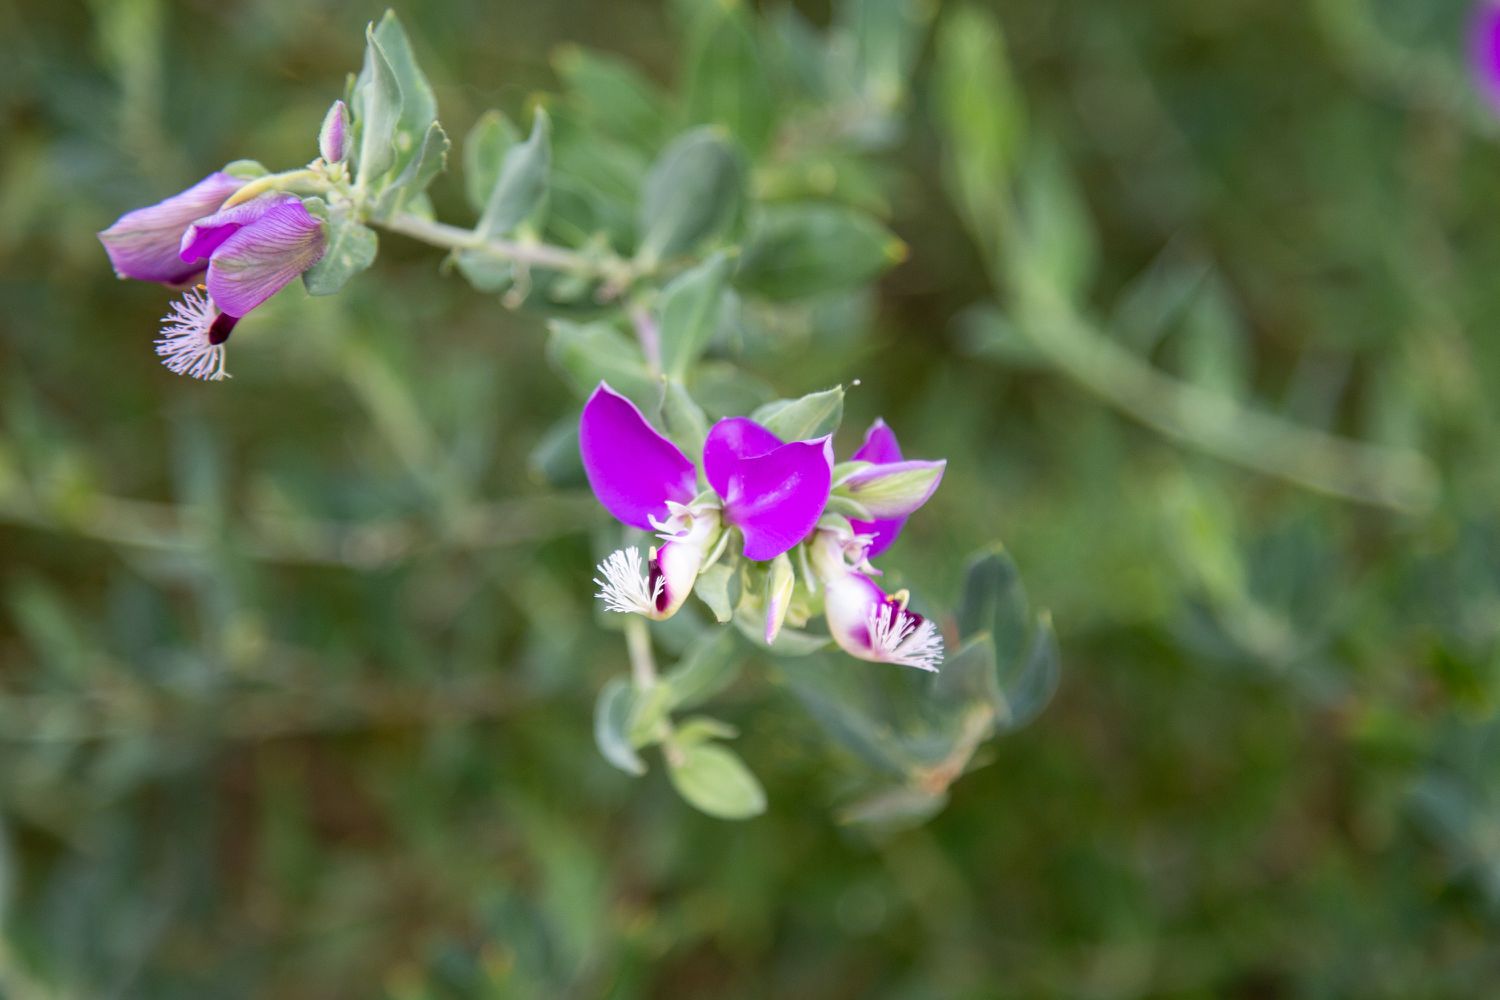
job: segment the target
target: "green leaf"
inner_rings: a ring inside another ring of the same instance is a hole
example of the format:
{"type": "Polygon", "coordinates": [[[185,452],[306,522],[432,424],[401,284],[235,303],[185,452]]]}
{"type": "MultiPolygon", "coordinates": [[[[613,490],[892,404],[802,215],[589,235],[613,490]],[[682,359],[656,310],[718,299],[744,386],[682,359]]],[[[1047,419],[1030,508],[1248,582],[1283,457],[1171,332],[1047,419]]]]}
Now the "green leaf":
{"type": "Polygon", "coordinates": [[[706,814],[723,819],[746,819],[763,813],[767,804],[765,794],[758,781],[736,754],[719,744],[697,742],[674,748],[679,752],[667,755],[670,777],[674,786],[685,801],[706,814]]]}
{"type": "MultiPolygon", "coordinates": [[[[997,712],[997,724],[1002,730],[1016,728],[1031,720],[1050,700],[1060,680],[1060,662],[1055,635],[1046,612],[1032,616],[1013,560],[998,546],[975,557],[969,564],[957,617],[961,636],[991,639],[998,688],[1003,697],[1004,710],[997,712]]],[[[944,664],[945,674],[953,664],[944,664]]],[[[968,643],[960,655],[968,653],[968,643]]]]}
{"type": "Polygon", "coordinates": [[[637,753],[628,736],[629,724],[634,705],[634,695],[629,683],[620,678],[611,678],[602,688],[595,706],[594,727],[595,742],[601,753],[609,763],[627,773],[638,776],[646,773],[646,766],[637,753]]]}
{"type": "MultiPolygon", "coordinates": [[[[424,136],[437,117],[436,99],[430,83],[418,65],[408,37],[394,11],[388,9],[374,30],[374,35],[386,57],[400,88],[401,96],[401,111],[397,128],[399,146],[404,139],[414,146],[419,137],[424,136]]],[[[398,154],[398,159],[406,159],[398,154]]]]}
{"type": "Polygon", "coordinates": [[[504,159],[508,151],[521,140],[519,130],[501,111],[491,109],[482,114],[466,135],[463,145],[463,166],[465,194],[472,208],[477,212],[483,212],[498,182],[504,159]]]}
{"type": "Polygon", "coordinates": [[[1012,730],[1028,723],[1040,713],[1052,699],[1060,682],[1061,667],[1059,650],[1050,617],[1045,611],[1039,615],[1031,645],[1025,655],[1009,664],[1000,663],[1000,685],[1010,707],[1010,717],[1000,720],[1000,731],[1012,730]]]}
{"type": "Polygon", "coordinates": [[[662,421],[667,433],[687,456],[695,458],[701,455],[709,426],[705,413],[680,382],[674,379],[666,379],[661,411],[662,421]]]}
{"type": "Polygon", "coordinates": [[[692,269],[678,276],[663,289],[657,308],[660,320],[662,363],[667,375],[681,380],[701,356],[716,328],[720,315],[723,296],[731,269],[728,258],[719,252],[692,269]]]}
{"type": "Polygon", "coordinates": [[[751,419],[763,425],[784,441],[799,441],[820,437],[835,432],[842,421],[844,390],[841,385],[831,389],[809,394],[794,400],[778,400],[764,405],[752,412],[751,419]]]}
{"type": "Polygon", "coordinates": [[[264,165],[257,161],[248,159],[241,159],[230,162],[221,168],[222,172],[243,180],[254,180],[268,175],[269,171],[264,165]]]}
{"type": "Polygon", "coordinates": [[[564,377],[580,396],[588,396],[602,380],[640,404],[648,401],[647,412],[653,410],[660,380],[652,374],[638,345],[614,327],[602,322],[579,324],[559,320],[552,323],[547,348],[548,360],[564,377]]]}
{"type": "Polygon", "coordinates": [[[737,287],[771,300],[785,301],[848,290],[870,281],[906,256],[906,246],[872,216],[848,207],[816,203],[802,203],[770,206],[753,230],[734,280],[737,287]]]}
{"type": "Polygon", "coordinates": [[[515,277],[515,267],[512,261],[492,254],[473,250],[457,252],[453,257],[454,265],[476,291],[486,294],[502,294],[512,287],[515,277]]]}
{"type": "Polygon", "coordinates": [[[719,129],[697,128],[678,137],[664,150],[649,171],[643,185],[638,223],[641,240],[639,254],[644,260],[653,261],[685,253],[727,229],[740,212],[744,197],[745,171],[739,155],[719,129]]]}
{"type": "Polygon", "coordinates": [[[415,156],[408,160],[400,175],[381,195],[375,209],[376,216],[385,215],[424,193],[431,183],[446,167],[450,141],[441,126],[435,121],[429,125],[415,156]]]}
{"type": "Polygon", "coordinates": [[[667,722],[672,708],[673,693],[667,686],[659,683],[635,693],[626,733],[632,745],[638,748],[659,742],[664,731],[663,724],[667,722]]]}
{"type": "Polygon", "coordinates": [[[662,676],[662,683],[671,691],[671,706],[674,710],[691,708],[709,700],[733,682],[743,659],[744,649],[735,631],[731,629],[710,629],[690,646],[678,664],[662,676]]]}
{"type": "Polygon", "coordinates": [[[689,121],[722,126],[754,152],[766,148],[775,125],[775,100],[768,71],[755,31],[753,18],[740,0],[713,0],[702,5],[690,29],[686,52],[684,96],[689,121]]]}
{"type": "Polygon", "coordinates": [[[528,471],[532,478],[554,488],[581,488],[587,483],[578,446],[578,417],[571,414],[557,421],[543,433],[529,453],[527,463],[528,471]]]}
{"type": "Polygon", "coordinates": [[[563,45],[553,53],[552,64],[592,130],[631,144],[655,149],[663,139],[668,115],[667,102],[660,89],[629,63],[615,56],[586,49],[576,45],[563,45]]]}
{"type": "Polygon", "coordinates": [[[506,152],[498,178],[488,197],[476,229],[477,235],[486,238],[508,234],[537,214],[542,207],[547,193],[551,159],[549,118],[543,109],[537,108],[531,133],[525,142],[515,145],[506,152]]]}
{"type": "Polygon", "coordinates": [[[732,739],[738,737],[738,730],[730,724],[714,718],[703,716],[695,716],[685,720],[677,726],[674,732],[673,741],[676,745],[685,746],[702,743],[718,739],[732,739]]]}
{"type": "Polygon", "coordinates": [[[708,606],[720,624],[733,620],[742,593],[740,573],[722,560],[700,573],[694,587],[694,594],[708,606]]]}
{"type": "Polygon", "coordinates": [[[1069,301],[1076,300],[1087,288],[1095,272],[1098,254],[1097,238],[1089,211],[1061,150],[1050,143],[1036,146],[1026,161],[1020,180],[1018,201],[1021,221],[1017,263],[1033,280],[1038,279],[1069,301]]]}
{"type": "Polygon", "coordinates": [[[301,276],[308,293],[315,296],[332,295],[341,290],[353,276],[369,268],[376,258],[378,250],[378,237],[374,231],[343,212],[333,212],[324,222],[327,232],[328,243],[323,257],[301,276]]]}
{"type": "Polygon", "coordinates": [[[994,15],[977,7],[965,6],[953,10],[940,25],[936,45],[934,100],[935,118],[944,137],[944,171],[949,193],[971,230],[988,252],[997,251],[1007,223],[1013,175],[1025,133],[1025,106],[1010,69],[1004,38],[994,15]]]}
{"type": "Polygon", "coordinates": [[[861,92],[877,107],[889,110],[897,109],[904,100],[912,65],[922,44],[928,24],[939,5],[908,0],[844,0],[838,5],[835,29],[854,41],[854,66],[861,92]]]}
{"type": "Polygon", "coordinates": [[[399,81],[372,27],[368,29],[365,62],[355,94],[354,107],[360,138],[358,161],[358,175],[360,183],[367,186],[387,172],[396,162],[395,135],[402,113],[402,94],[399,81]]]}

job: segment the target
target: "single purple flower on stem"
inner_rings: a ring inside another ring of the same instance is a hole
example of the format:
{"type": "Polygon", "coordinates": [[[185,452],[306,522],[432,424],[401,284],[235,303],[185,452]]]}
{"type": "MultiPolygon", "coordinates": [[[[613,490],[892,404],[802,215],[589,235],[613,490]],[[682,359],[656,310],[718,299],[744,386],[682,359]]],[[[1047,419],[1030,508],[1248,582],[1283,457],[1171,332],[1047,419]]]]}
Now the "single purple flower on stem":
{"type": "Polygon", "coordinates": [[[312,216],[297,196],[271,192],[225,208],[246,182],[218,172],[193,187],[154,206],[129,212],[99,236],[120,276],[177,285],[206,272],[206,284],[189,290],[165,318],[156,349],[165,366],[176,373],[212,381],[226,377],[223,346],[238,320],[320,260],[327,246],[323,224],[312,216]]]}
{"type": "Polygon", "coordinates": [[[750,560],[767,561],[789,550],[812,532],[827,502],[831,484],[832,454],[830,440],[785,443],[761,426],[741,417],[719,421],[709,432],[703,452],[704,474],[718,498],[697,496],[697,467],[678,447],[654,429],[631,401],[602,382],[586,403],[580,420],[579,443],[585,471],[597,499],[619,520],[636,528],[657,530],[666,544],[650,552],[645,577],[635,550],[621,550],[600,564],[602,597],[613,611],[636,611],[654,618],[667,618],[681,606],[712,550],[719,550],[723,527],[737,529],[744,538],[743,554],[750,560]]]}
{"type": "Polygon", "coordinates": [[[1496,111],[1500,113],[1500,3],[1495,0],[1482,0],[1475,7],[1470,19],[1469,36],[1469,52],[1472,72],[1482,93],[1496,111]]]}

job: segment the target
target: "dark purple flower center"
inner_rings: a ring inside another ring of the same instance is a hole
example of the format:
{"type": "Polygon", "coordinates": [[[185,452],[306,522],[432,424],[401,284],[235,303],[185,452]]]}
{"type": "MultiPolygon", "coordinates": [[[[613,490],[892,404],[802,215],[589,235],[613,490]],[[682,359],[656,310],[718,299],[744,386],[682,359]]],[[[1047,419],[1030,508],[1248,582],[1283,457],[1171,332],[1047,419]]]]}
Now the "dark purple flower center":
{"type": "Polygon", "coordinates": [[[651,559],[648,572],[647,589],[648,594],[653,593],[658,594],[655,598],[655,609],[659,612],[665,612],[670,600],[665,583],[659,592],[656,590],[658,582],[663,576],[659,557],[651,559]]]}
{"type": "Polygon", "coordinates": [[[208,337],[209,343],[216,346],[224,343],[229,337],[239,318],[221,312],[210,325],[208,337]]]}

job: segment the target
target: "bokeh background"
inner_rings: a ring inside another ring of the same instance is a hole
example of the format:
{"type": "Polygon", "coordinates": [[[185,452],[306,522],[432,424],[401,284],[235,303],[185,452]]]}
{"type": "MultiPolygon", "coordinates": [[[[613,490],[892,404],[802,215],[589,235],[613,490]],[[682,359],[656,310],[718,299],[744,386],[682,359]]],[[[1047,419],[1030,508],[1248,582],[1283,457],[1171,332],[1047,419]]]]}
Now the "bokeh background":
{"type": "MultiPolygon", "coordinates": [[[[1031,215],[1095,331],[1177,379],[1300,426],[1423,451],[1436,471],[1405,511],[1344,501],[1224,461],[1133,420],[1101,390],[1018,334],[1013,288],[997,287],[954,175],[988,176],[940,93],[954,51],[922,33],[898,139],[879,157],[870,194],[911,252],[844,323],[815,324],[744,362],[785,396],[857,378],[841,443],[883,414],[913,454],[951,459],[945,484],[887,559],[936,607],[954,606],[967,553],[1002,539],[1059,632],[1065,671],[1056,699],[1034,722],[987,745],[941,814],[904,830],[844,824],[836,807],[851,766],[769,668],[753,665],[721,701],[771,799],[768,814],[738,825],[702,817],[675,797],[659,769],[635,781],[603,762],[591,737],[595,693],[626,668],[623,648],[592,611],[589,531],[604,519],[586,493],[544,483],[533,448],[577,400],[546,365],[544,317],[472,292],[428,248],[387,236],[378,266],[333,300],[288,291],[235,334],[231,382],[208,386],[169,376],[150,353],[162,292],[114,280],[93,232],[243,155],[281,168],[312,158],[318,121],[358,61],[374,3],[5,0],[0,9],[0,549],[0,996],[43,997],[1478,997],[1500,986],[1500,469],[1494,400],[1500,391],[1500,128],[1466,76],[1465,2],[1109,0],[924,7],[936,26],[973,16],[968,57],[1000,74],[977,110],[1025,115],[1025,161],[1043,164],[1031,215]]],[[[554,54],[572,44],[624,56],[670,91],[683,42],[672,7],[631,0],[433,1],[399,7],[452,132],[559,85],[554,54]]],[[[465,219],[459,178],[435,187],[440,216],[465,219]]],[[[798,4],[814,26],[829,8],[798,4]]]]}

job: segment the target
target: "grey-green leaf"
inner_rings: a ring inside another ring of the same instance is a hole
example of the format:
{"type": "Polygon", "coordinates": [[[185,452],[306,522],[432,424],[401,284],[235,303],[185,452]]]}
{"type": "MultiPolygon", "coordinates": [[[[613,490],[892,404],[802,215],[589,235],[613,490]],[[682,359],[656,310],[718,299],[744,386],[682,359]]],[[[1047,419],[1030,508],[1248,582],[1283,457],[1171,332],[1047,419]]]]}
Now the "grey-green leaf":
{"type": "Polygon", "coordinates": [[[595,708],[594,733],[597,746],[606,760],[614,766],[627,773],[638,776],[646,773],[646,766],[632,746],[628,734],[634,699],[632,690],[627,682],[620,678],[612,678],[601,689],[595,708]]]}
{"type": "Polygon", "coordinates": [[[463,144],[463,180],[467,199],[475,212],[483,212],[498,181],[506,153],[521,140],[518,128],[500,111],[491,109],[480,116],[465,137],[463,144]]]}
{"type": "Polygon", "coordinates": [[[694,594],[708,606],[718,622],[722,624],[732,621],[742,593],[741,575],[725,562],[721,561],[700,573],[694,587],[694,594]]]}
{"type": "Polygon", "coordinates": [[[546,197],[551,163],[550,120],[543,109],[537,108],[531,133],[525,142],[515,145],[506,152],[498,178],[487,199],[476,230],[479,236],[486,238],[508,234],[538,213],[546,197]]]}
{"type": "Polygon", "coordinates": [[[650,169],[643,186],[638,227],[641,234],[640,255],[649,261],[682,254],[724,231],[739,214],[744,195],[745,173],[741,158],[720,128],[706,127],[686,132],[670,143],[650,169]]]}
{"type": "Polygon", "coordinates": [[[766,799],[762,786],[736,754],[721,745],[707,742],[677,747],[678,754],[668,754],[669,772],[672,783],[684,800],[706,814],[725,819],[746,819],[765,811],[766,799]]]}
{"type": "Polygon", "coordinates": [[[708,430],[708,422],[705,413],[680,382],[675,379],[666,379],[661,409],[662,421],[667,433],[686,455],[693,457],[701,455],[708,430]]]}
{"type": "Polygon", "coordinates": [[[728,258],[719,252],[697,266],[673,279],[662,292],[659,305],[662,364],[667,375],[681,379],[701,356],[716,328],[720,314],[723,296],[731,269],[728,258]]]}
{"type": "Polygon", "coordinates": [[[672,693],[672,709],[688,709],[706,702],[734,681],[743,658],[744,648],[736,632],[731,629],[711,629],[689,647],[678,665],[664,674],[662,680],[672,693]]]}
{"type": "Polygon", "coordinates": [[[602,322],[585,324],[557,321],[552,326],[547,348],[548,359],[580,396],[588,396],[601,381],[608,381],[613,388],[639,403],[650,400],[653,405],[659,390],[659,381],[650,371],[637,344],[614,327],[602,322]]]}
{"type": "Polygon", "coordinates": [[[394,11],[388,9],[373,31],[399,84],[402,97],[402,106],[397,131],[404,133],[413,141],[424,134],[436,119],[437,104],[431,85],[417,63],[408,37],[394,11]]]}
{"type": "Polygon", "coordinates": [[[853,208],[816,202],[770,206],[753,230],[735,277],[736,287],[776,302],[850,290],[871,280],[906,256],[906,246],[873,217],[853,208]]]}
{"type": "Polygon", "coordinates": [[[392,168],[396,158],[395,138],[402,111],[402,93],[398,79],[383,48],[371,27],[367,32],[365,63],[355,95],[355,107],[360,135],[358,174],[361,182],[368,185],[392,168]]]}
{"type": "Polygon", "coordinates": [[[842,418],[844,393],[841,385],[831,389],[813,393],[794,400],[778,400],[760,407],[751,415],[751,419],[761,424],[785,441],[807,440],[830,434],[837,430],[842,418]]]}
{"type": "Polygon", "coordinates": [[[320,296],[336,294],[355,275],[371,266],[378,253],[378,238],[376,232],[343,213],[333,213],[324,223],[327,230],[328,243],[324,256],[301,276],[309,295],[320,296]]]}

